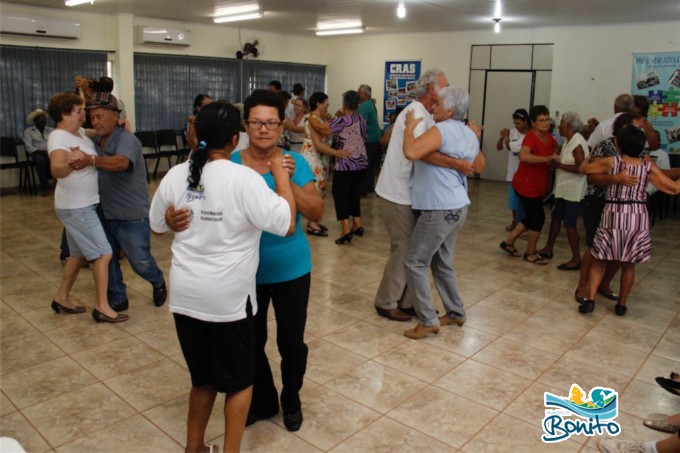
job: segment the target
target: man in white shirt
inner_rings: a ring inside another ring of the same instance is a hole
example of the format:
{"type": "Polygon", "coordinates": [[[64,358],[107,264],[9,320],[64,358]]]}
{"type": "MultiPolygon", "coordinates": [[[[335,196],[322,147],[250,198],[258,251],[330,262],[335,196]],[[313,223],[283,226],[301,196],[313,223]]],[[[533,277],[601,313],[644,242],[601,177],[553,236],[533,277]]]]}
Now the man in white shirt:
{"type": "Polygon", "coordinates": [[[26,121],[29,126],[23,133],[22,139],[26,153],[34,163],[41,186],[41,196],[45,197],[49,195],[49,174],[50,162],[47,150],[47,143],[48,137],[54,128],[46,126],[47,120],[46,113],[40,109],[36,109],[27,116],[26,121]]]}
{"type": "MultiPolygon", "coordinates": [[[[381,316],[394,321],[407,322],[415,313],[413,308],[414,292],[407,286],[404,258],[416,222],[416,218],[411,206],[411,193],[413,169],[413,162],[405,158],[403,150],[403,141],[406,113],[414,110],[414,118],[424,118],[413,131],[416,138],[435,124],[431,114],[438,99],[438,91],[449,85],[445,73],[439,69],[431,68],[426,71],[416,83],[416,100],[409,104],[396,119],[381,172],[375,189],[378,196],[382,198],[381,203],[384,222],[390,238],[391,250],[375,300],[376,311],[381,316]]],[[[445,155],[439,152],[434,152],[422,160],[435,165],[460,169],[460,160],[445,155]]]]}
{"type": "Polygon", "coordinates": [[[588,145],[591,149],[601,141],[609,138],[612,134],[613,126],[614,122],[619,115],[625,112],[632,112],[634,105],[634,98],[629,94],[624,93],[617,96],[614,103],[614,109],[615,115],[612,117],[602,121],[597,125],[591,134],[587,142],[588,145]]]}

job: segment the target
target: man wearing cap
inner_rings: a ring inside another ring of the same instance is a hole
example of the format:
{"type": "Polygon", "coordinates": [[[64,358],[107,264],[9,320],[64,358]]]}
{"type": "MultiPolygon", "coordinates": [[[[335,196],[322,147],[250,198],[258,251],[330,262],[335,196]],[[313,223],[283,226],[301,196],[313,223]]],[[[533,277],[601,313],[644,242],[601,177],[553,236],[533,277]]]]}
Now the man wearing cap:
{"type": "Polygon", "coordinates": [[[41,196],[45,197],[49,195],[49,174],[50,162],[47,150],[47,140],[49,135],[54,129],[46,126],[47,120],[47,115],[42,109],[36,109],[27,116],[26,121],[29,126],[23,133],[23,141],[26,153],[34,163],[36,168],[41,186],[41,196]]]}
{"type": "MultiPolygon", "coordinates": [[[[168,295],[163,274],[150,252],[149,200],[145,166],[141,144],[135,136],[118,125],[119,119],[119,110],[117,100],[111,93],[97,92],[88,106],[92,124],[97,136],[94,140],[98,154],[91,164],[100,169],[99,174],[100,205],[102,222],[113,251],[113,256],[109,269],[108,299],[112,308],[118,312],[128,309],[128,300],[119,261],[119,249],[123,250],[133,270],[140,276],[151,283],[153,288],[153,301],[156,306],[163,305],[168,295]]],[[[78,169],[83,163],[79,160],[78,150],[72,150],[72,166],[78,169]]]]}

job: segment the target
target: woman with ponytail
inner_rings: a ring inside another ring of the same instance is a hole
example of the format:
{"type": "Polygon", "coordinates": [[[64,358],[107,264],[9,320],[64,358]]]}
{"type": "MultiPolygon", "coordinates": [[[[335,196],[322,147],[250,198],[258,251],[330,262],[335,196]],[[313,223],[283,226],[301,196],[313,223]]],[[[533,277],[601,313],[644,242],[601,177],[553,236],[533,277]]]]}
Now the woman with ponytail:
{"type": "Polygon", "coordinates": [[[172,205],[188,210],[191,214],[191,224],[181,232],[176,233],[172,245],[173,254],[170,272],[170,310],[173,314],[180,344],[191,376],[186,452],[205,451],[204,434],[217,392],[225,393],[225,437],[224,453],[239,450],[252,395],[255,369],[255,345],[254,316],[257,311],[255,277],[258,265],[260,237],[263,231],[282,236],[294,233],[296,207],[288,172],[284,167],[282,156],[273,156],[268,163],[275,182],[276,192],[272,191],[258,174],[246,167],[230,162],[230,155],[237,143],[240,120],[239,111],[231,105],[212,103],[198,111],[195,123],[199,145],[191,160],[173,167],[162,180],[153,198],[150,213],[151,228],[157,235],[171,231],[165,220],[165,212],[172,205]]]}

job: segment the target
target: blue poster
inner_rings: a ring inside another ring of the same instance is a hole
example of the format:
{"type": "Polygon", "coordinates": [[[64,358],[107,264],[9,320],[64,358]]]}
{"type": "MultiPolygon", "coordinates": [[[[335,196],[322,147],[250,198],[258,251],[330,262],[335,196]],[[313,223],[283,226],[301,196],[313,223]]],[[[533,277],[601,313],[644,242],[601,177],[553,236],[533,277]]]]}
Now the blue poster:
{"type": "Polygon", "coordinates": [[[680,118],[678,106],[680,102],[680,52],[666,52],[662,53],[639,53],[633,54],[632,94],[638,94],[648,96],[650,103],[650,108],[648,114],[648,119],[660,134],[661,148],[670,153],[680,153],[680,118]]]}
{"type": "Polygon", "coordinates": [[[383,119],[385,123],[389,123],[389,115],[397,110],[397,108],[403,108],[415,99],[415,89],[417,80],[420,78],[421,64],[421,60],[399,60],[397,61],[386,61],[385,66],[384,115],[383,119]]]}

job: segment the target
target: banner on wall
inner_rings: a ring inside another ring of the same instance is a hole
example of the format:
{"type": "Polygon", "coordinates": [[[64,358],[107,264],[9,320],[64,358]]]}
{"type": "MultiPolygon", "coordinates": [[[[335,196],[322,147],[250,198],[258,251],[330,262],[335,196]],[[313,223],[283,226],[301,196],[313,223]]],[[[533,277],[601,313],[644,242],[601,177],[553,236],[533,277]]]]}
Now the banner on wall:
{"type": "Polygon", "coordinates": [[[420,78],[421,64],[421,60],[396,60],[385,62],[385,79],[384,102],[383,110],[384,114],[383,122],[389,123],[389,115],[397,110],[397,108],[403,108],[415,99],[415,89],[417,80],[420,78]]]}
{"type": "Polygon", "coordinates": [[[671,153],[680,153],[680,111],[678,107],[680,103],[680,52],[666,52],[662,53],[633,53],[632,95],[638,94],[648,96],[650,103],[648,118],[656,130],[660,132],[661,147],[671,153]]]}

